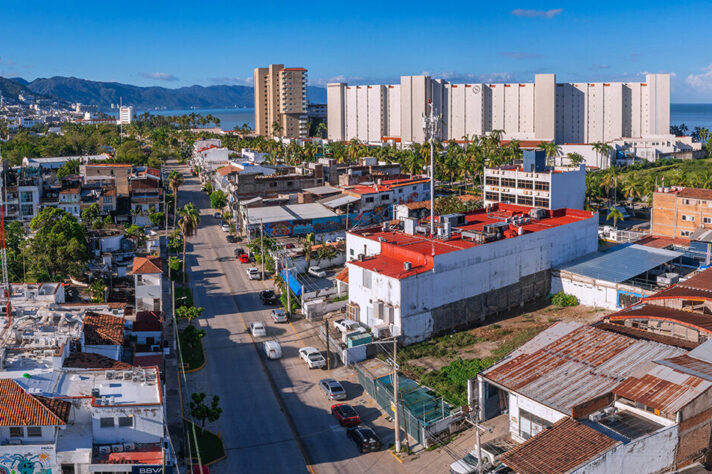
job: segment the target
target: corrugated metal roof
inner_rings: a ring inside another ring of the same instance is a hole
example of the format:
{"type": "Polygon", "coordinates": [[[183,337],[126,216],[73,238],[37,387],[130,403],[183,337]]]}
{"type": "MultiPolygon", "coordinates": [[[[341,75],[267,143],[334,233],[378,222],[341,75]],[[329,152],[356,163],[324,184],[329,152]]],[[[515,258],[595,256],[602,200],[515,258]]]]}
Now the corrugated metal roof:
{"type": "Polygon", "coordinates": [[[280,222],[296,220],[308,220],[320,218],[335,217],[336,214],[322,205],[317,203],[309,203],[307,204],[299,204],[280,206],[269,206],[249,209],[248,213],[249,224],[259,224],[261,220],[264,224],[276,222],[280,222]]]}
{"type": "MultiPolygon", "coordinates": [[[[619,334],[587,326],[580,327],[530,353],[523,352],[485,371],[483,377],[567,415],[575,406],[609,392],[627,378],[635,368],[650,361],[678,356],[686,353],[683,349],[645,340],[638,340],[619,334]]],[[[528,344],[533,348],[537,346],[528,344]]]]}
{"type": "MultiPolygon", "coordinates": [[[[683,373],[668,366],[667,361],[659,361],[652,365],[642,374],[637,374],[628,378],[613,390],[614,395],[624,397],[652,408],[660,410],[664,414],[674,415],[705,391],[712,387],[712,381],[706,380],[691,374],[683,373]]],[[[670,360],[692,359],[684,355],[670,360]]]]}
{"type": "Polygon", "coordinates": [[[649,297],[644,300],[669,299],[712,300],[712,269],[707,269],[679,283],[661,291],[649,297]]]}
{"type": "Polygon", "coordinates": [[[329,186],[318,186],[316,187],[304,188],[302,191],[311,193],[317,195],[324,195],[337,194],[342,192],[342,189],[336,188],[329,186]]]}
{"type": "Polygon", "coordinates": [[[682,256],[683,253],[662,249],[632,244],[618,247],[607,252],[587,255],[559,267],[562,270],[601,280],[619,283],[623,282],[682,256]]]}
{"type": "Polygon", "coordinates": [[[684,325],[712,335],[712,315],[683,310],[651,304],[638,304],[624,309],[607,317],[611,321],[620,321],[630,319],[649,319],[672,322],[684,325]]]}
{"type": "Polygon", "coordinates": [[[344,205],[360,201],[359,197],[348,195],[339,195],[337,196],[329,197],[319,201],[319,202],[325,206],[333,209],[344,205]]]}

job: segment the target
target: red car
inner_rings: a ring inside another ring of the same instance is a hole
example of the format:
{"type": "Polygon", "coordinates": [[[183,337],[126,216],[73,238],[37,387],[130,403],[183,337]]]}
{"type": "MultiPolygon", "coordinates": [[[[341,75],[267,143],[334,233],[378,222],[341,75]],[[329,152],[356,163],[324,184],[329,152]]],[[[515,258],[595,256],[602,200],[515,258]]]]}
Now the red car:
{"type": "Polygon", "coordinates": [[[250,261],[250,260],[247,254],[243,254],[239,255],[238,259],[240,263],[249,263],[250,261]]]}
{"type": "Polygon", "coordinates": [[[361,421],[359,416],[354,408],[347,404],[336,404],[331,407],[331,412],[338,420],[341,426],[355,426],[360,425],[361,421]]]}

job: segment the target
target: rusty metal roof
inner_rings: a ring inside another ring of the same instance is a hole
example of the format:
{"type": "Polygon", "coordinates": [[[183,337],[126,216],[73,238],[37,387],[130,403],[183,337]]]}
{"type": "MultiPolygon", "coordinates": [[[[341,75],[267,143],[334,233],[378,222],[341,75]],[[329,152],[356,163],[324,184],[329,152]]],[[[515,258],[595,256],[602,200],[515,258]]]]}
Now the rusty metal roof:
{"type": "MultiPolygon", "coordinates": [[[[609,392],[627,378],[638,367],[651,361],[670,358],[684,354],[686,350],[646,340],[636,339],[620,334],[574,323],[566,323],[566,327],[574,329],[554,341],[542,346],[535,338],[502,362],[483,372],[484,378],[565,414],[569,414],[572,408],[609,392]]],[[[563,323],[558,323],[549,329],[553,329],[563,323]]],[[[551,338],[547,335],[543,333],[545,338],[551,338]]]]}
{"type": "Polygon", "coordinates": [[[662,321],[667,321],[687,326],[712,335],[712,315],[683,310],[651,304],[646,304],[642,303],[624,309],[607,317],[611,321],[620,321],[628,319],[650,319],[662,321]]]}
{"type": "Polygon", "coordinates": [[[686,340],[680,338],[653,333],[639,329],[625,326],[619,323],[598,322],[593,325],[600,329],[618,333],[638,339],[649,340],[690,350],[700,345],[700,343],[686,340]]]}
{"type": "Polygon", "coordinates": [[[613,390],[614,394],[659,410],[665,414],[674,415],[705,391],[712,387],[712,366],[708,363],[696,360],[686,355],[676,357],[651,364],[644,373],[632,375],[613,390]],[[700,365],[706,365],[706,369],[709,373],[709,380],[705,380],[694,375],[676,370],[677,366],[686,369],[680,363],[692,367],[700,365]]]}
{"type": "Polygon", "coordinates": [[[712,269],[707,269],[684,281],[658,292],[651,296],[644,299],[645,300],[672,299],[710,300],[712,300],[712,269]]]}
{"type": "Polygon", "coordinates": [[[549,429],[543,431],[525,442],[502,455],[500,459],[506,466],[519,473],[536,474],[550,474],[567,473],[591,459],[607,451],[620,443],[620,442],[570,418],[564,418],[556,423],[549,429]]]}

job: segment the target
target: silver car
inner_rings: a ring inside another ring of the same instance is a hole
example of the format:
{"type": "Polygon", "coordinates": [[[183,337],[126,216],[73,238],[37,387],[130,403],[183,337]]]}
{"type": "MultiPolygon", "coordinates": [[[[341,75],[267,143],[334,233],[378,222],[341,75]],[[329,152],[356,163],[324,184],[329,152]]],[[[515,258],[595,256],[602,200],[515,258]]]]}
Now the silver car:
{"type": "Polygon", "coordinates": [[[330,400],[344,400],[348,397],[346,391],[340,383],[334,379],[322,379],[319,383],[320,387],[326,396],[330,400]]]}

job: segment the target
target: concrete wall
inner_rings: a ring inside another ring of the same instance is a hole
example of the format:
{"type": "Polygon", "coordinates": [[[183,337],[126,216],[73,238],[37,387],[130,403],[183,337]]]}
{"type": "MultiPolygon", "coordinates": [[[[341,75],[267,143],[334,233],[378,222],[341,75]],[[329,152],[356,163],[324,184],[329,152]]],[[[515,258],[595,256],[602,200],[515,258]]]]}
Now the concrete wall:
{"type": "Polygon", "coordinates": [[[564,272],[552,271],[551,294],[557,293],[562,291],[567,294],[575,296],[581,304],[598,308],[603,308],[611,310],[615,310],[623,307],[619,303],[619,292],[624,292],[635,295],[648,296],[654,292],[627,285],[619,284],[595,279],[581,275],[572,274],[568,272],[564,272]]]}
{"type": "Polygon", "coordinates": [[[92,430],[95,444],[108,444],[128,442],[141,443],[153,443],[161,441],[164,429],[163,422],[163,405],[142,405],[138,406],[92,407],[92,430]],[[118,417],[126,417],[131,415],[133,425],[129,427],[118,427],[118,417]],[[114,427],[102,428],[100,422],[102,417],[109,417],[114,418],[114,427]]]}
{"type": "Polygon", "coordinates": [[[570,472],[577,474],[638,473],[636,474],[664,472],[674,464],[678,432],[677,425],[663,428],[647,436],[638,439],[626,444],[620,444],[607,451],[598,457],[570,472]]]}
{"type": "Polygon", "coordinates": [[[538,417],[547,421],[552,424],[566,417],[566,415],[530,399],[515,393],[509,393],[509,430],[512,438],[520,442],[526,441],[519,434],[520,409],[528,412],[538,417]]]}
{"type": "Polygon", "coordinates": [[[114,360],[121,360],[121,349],[122,349],[120,345],[84,345],[84,352],[95,353],[110,358],[114,360]]]}
{"type": "Polygon", "coordinates": [[[553,74],[535,74],[535,80],[534,103],[535,104],[534,117],[534,133],[537,138],[545,140],[555,140],[556,104],[556,76],[553,74]]]}

